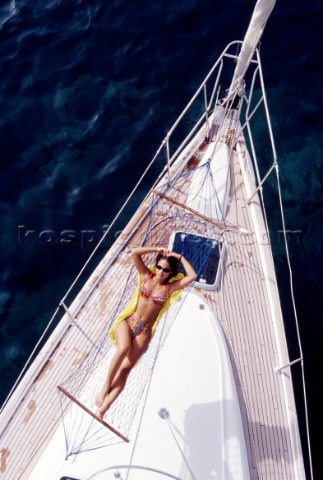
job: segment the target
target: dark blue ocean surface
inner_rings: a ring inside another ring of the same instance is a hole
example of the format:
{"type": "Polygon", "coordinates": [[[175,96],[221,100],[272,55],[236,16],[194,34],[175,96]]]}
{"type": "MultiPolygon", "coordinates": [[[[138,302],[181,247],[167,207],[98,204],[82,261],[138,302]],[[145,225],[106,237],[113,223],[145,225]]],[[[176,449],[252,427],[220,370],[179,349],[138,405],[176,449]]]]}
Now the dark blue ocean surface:
{"type": "MultiPolygon", "coordinates": [[[[5,398],[62,297],[88,257],[99,237],[121,206],[174,121],[227,43],[243,38],[255,2],[250,0],[188,0],[168,1],[30,0],[3,0],[0,7],[0,128],[1,194],[0,345],[1,403],[5,398]]],[[[322,177],[322,42],[323,1],[279,0],[266,27],[261,46],[263,67],[278,154],[287,228],[299,233],[291,235],[290,249],[296,300],[304,356],[314,465],[317,479],[320,471],[319,450],[321,403],[317,389],[323,377],[323,362],[320,352],[323,335],[322,306],[322,177]]],[[[299,356],[291,307],[288,301],[289,279],[274,221],[273,240],[291,358],[299,356]]],[[[97,261],[113,240],[117,230],[136,207],[134,201],[96,256],[97,261]]],[[[158,172],[154,170],[137,195],[138,204],[158,172]]],[[[296,385],[297,400],[302,406],[302,390],[296,385]]],[[[278,207],[269,203],[269,212],[278,207]]]]}

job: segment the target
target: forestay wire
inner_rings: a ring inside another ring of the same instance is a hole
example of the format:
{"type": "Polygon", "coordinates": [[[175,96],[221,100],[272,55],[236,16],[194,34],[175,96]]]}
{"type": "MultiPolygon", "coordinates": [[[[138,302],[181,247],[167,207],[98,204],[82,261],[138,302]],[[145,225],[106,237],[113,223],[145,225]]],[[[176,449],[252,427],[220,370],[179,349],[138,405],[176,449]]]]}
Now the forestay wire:
{"type": "MultiPolygon", "coordinates": [[[[108,333],[115,318],[128,304],[137,285],[138,275],[134,266],[130,262],[125,273],[124,269],[119,288],[119,298],[115,307],[108,312],[106,321],[99,336],[100,341],[94,344],[84,360],[61,386],[69,395],[60,394],[66,445],[66,457],[82,452],[100,448],[120,442],[120,438],[75,403],[70,401],[70,396],[91,412],[96,413],[95,399],[101,389],[106,377],[111,360],[115,352],[108,333]]],[[[147,225],[141,244],[148,245],[171,246],[172,233],[187,231],[207,241],[185,242],[182,234],[183,243],[177,243],[176,250],[194,264],[197,276],[201,274],[210,255],[221,235],[217,227],[175,203],[154,194],[151,203],[147,225]]],[[[156,360],[185,297],[185,291],[179,300],[169,307],[160,322],[147,350],[130,374],[124,390],[110,408],[105,417],[105,421],[124,436],[128,437],[134,418],[152,374],[156,360]]],[[[163,187],[168,197],[175,198],[181,188],[181,178],[177,178],[171,183],[163,187]]],[[[148,255],[145,260],[149,266],[154,263],[155,255],[148,255]]],[[[207,164],[204,168],[208,171],[207,164]]],[[[183,185],[186,183],[183,177],[183,185]]]]}

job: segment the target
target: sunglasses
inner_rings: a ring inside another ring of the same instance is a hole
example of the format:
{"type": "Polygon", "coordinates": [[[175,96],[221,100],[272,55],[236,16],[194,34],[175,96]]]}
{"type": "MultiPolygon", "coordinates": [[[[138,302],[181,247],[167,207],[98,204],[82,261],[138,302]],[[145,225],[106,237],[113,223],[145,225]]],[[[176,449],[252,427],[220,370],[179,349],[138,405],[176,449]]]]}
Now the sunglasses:
{"type": "Polygon", "coordinates": [[[164,273],[170,273],[171,271],[172,270],[168,268],[164,268],[159,265],[156,265],[156,269],[161,270],[163,270],[164,273]]]}

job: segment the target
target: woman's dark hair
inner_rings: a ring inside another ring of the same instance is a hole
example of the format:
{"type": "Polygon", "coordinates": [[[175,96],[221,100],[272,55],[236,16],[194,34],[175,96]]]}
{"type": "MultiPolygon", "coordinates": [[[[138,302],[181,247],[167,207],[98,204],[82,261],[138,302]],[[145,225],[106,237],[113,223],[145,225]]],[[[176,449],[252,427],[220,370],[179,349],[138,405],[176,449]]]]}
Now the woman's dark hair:
{"type": "Polygon", "coordinates": [[[170,266],[171,272],[167,280],[169,281],[170,278],[177,275],[178,273],[178,261],[176,257],[172,256],[167,256],[160,253],[158,255],[157,253],[155,265],[157,266],[160,260],[167,260],[170,266]]]}

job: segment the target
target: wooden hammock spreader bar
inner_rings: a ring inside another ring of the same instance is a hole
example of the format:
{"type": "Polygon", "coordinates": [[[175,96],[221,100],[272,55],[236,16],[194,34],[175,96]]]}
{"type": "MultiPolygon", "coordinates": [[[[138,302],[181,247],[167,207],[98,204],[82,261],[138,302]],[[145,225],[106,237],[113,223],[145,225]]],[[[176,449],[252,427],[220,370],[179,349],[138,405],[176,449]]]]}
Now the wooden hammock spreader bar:
{"type": "Polygon", "coordinates": [[[166,200],[179,206],[193,214],[199,217],[215,226],[224,231],[230,230],[227,227],[220,223],[213,220],[206,216],[191,208],[175,199],[172,198],[162,193],[161,193],[154,189],[151,191],[160,197],[166,199],[166,200]]]}
{"type": "Polygon", "coordinates": [[[75,403],[87,413],[100,423],[122,439],[123,440],[129,443],[130,441],[129,439],[113,427],[107,423],[99,417],[84,405],[72,395],[63,387],[61,386],[57,386],[58,390],[64,394],[72,401],[75,403]]]}

